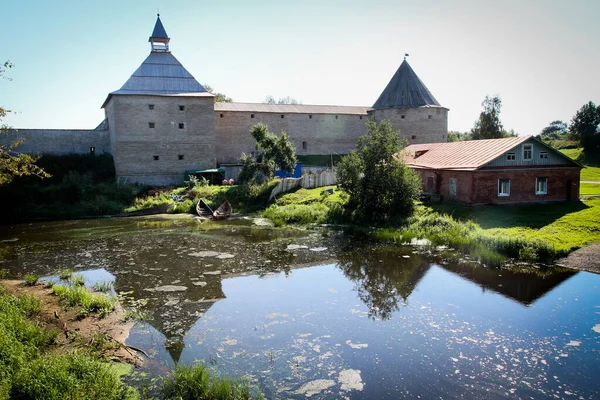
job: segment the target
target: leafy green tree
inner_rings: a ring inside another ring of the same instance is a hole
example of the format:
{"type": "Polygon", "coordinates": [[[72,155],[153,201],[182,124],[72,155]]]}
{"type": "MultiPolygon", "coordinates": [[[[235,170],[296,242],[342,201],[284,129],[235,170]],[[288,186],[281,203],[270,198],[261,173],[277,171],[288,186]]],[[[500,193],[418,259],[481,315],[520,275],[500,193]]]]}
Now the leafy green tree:
{"type": "Polygon", "coordinates": [[[597,107],[592,101],[590,101],[579,109],[571,121],[570,127],[570,131],[573,136],[578,139],[586,152],[596,152],[600,151],[600,106],[597,107]]]}
{"type": "MultiPolygon", "coordinates": [[[[16,152],[16,148],[24,141],[21,138],[11,143],[7,144],[0,143],[0,186],[10,182],[16,177],[34,175],[43,178],[51,176],[34,163],[40,158],[29,155],[16,152]]],[[[3,123],[3,119],[12,111],[0,106],[0,135],[8,135],[9,126],[3,123]]],[[[13,65],[9,60],[0,65],[0,78],[11,80],[4,76],[7,69],[13,68],[13,65]]]]}
{"type": "Polygon", "coordinates": [[[237,179],[242,183],[256,179],[267,178],[271,178],[277,169],[283,170],[292,173],[296,164],[296,160],[295,149],[290,141],[286,132],[282,132],[279,137],[269,131],[267,125],[260,123],[253,126],[250,133],[256,142],[256,151],[254,155],[250,154],[242,154],[240,160],[242,167],[237,179]]]}
{"type": "Polygon", "coordinates": [[[502,103],[500,97],[496,95],[492,97],[486,95],[484,101],[482,102],[483,110],[471,131],[472,137],[473,140],[484,139],[501,138],[506,136],[506,133],[503,128],[500,118],[500,114],[502,103]]]}
{"type": "Polygon", "coordinates": [[[553,121],[540,132],[541,137],[548,136],[554,135],[552,136],[562,135],[566,134],[568,131],[568,124],[560,120],[557,120],[553,121]]]}
{"type": "Polygon", "coordinates": [[[228,103],[234,101],[229,97],[224,94],[217,92],[215,92],[213,88],[209,85],[208,84],[204,84],[205,89],[210,93],[211,93],[216,96],[215,98],[215,102],[224,102],[228,103]]]}
{"type": "Polygon", "coordinates": [[[462,141],[471,140],[471,133],[468,132],[450,131],[448,133],[448,142],[455,142],[462,141]]]}
{"type": "Polygon", "coordinates": [[[371,118],[367,123],[367,133],[359,139],[356,150],[344,157],[337,167],[337,176],[338,182],[350,196],[347,206],[353,217],[357,222],[369,224],[383,224],[397,221],[411,215],[414,210],[414,200],[419,198],[421,191],[421,180],[414,172],[405,165],[404,160],[400,156],[403,144],[398,131],[394,131],[389,120],[383,120],[379,125],[371,118]]]}
{"type": "Polygon", "coordinates": [[[302,102],[294,98],[289,96],[283,97],[276,99],[271,95],[267,95],[264,100],[263,103],[268,104],[288,104],[297,105],[302,104],[302,102]]]}

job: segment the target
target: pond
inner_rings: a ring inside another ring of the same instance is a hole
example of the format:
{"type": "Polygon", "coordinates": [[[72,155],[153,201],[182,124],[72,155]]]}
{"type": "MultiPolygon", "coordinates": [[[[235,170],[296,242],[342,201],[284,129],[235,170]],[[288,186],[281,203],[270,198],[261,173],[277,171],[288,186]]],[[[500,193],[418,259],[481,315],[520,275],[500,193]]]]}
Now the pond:
{"type": "Polygon", "coordinates": [[[246,378],[269,398],[353,399],[400,398],[599,398],[600,388],[595,372],[600,362],[600,276],[562,268],[538,268],[527,264],[499,269],[486,268],[446,250],[414,246],[380,246],[353,241],[331,230],[274,229],[252,219],[202,224],[190,218],[162,217],[40,223],[0,227],[0,266],[14,276],[29,272],[51,276],[64,267],[83,273],[89,286],[98,281],[112,281],[126,304],[134,304],[149,314],[147,321],[136,324],[127,342],[145,350],[150,356],[141,371],[159,377],[178,363],[202,362],[221,375],[246,378]]]}

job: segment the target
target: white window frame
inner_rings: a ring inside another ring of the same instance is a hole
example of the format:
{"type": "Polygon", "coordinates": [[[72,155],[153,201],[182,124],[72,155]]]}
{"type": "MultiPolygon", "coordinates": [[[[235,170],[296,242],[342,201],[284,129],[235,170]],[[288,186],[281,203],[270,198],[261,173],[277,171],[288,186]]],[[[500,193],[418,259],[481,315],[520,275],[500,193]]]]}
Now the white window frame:
{"type": "Polygon", "coordinates": [[[506,160],[509,161],[515,161],[516,159],[516,153],[514,152],[508,152],[506,155],[506,160]]]}
{"type": "Polygon", "coordinates": [[[546,151],[540,151],[540,157],[538,158],[543,159],[548,159],[548,152],[546,151]]]}
{"type": "Polygon", "coordinates": [[[499,178],[498,181],[498,196],[501,197],[506,197],[510,196],[510,179],[503,179],[499,178]],[[502,191],[504,188],[502,184],[503,182],[507,182],[506,188],[505,186],[506,191],[502,191]]]}
{"type": "Polygon", "coordinates": [[[536,192],[536,195],[540,195],[547,194],[548,188],[548,178],[546,177],[536,177],[536,184],[535,188],[536,192]],[[543,186],[543,190],[538,190],[539,188],[540,182],[544,182],[543,186]]]}
{"type": "Polygon", "coordinates": [[[529,143],[525,144],[523,144],[522,149],[522,160],[525,161],[532,161],[533,159],[533,144],[529,143]],[[527,147],[529,147],[530,148],[529,153],[530,157],[528,158],[525,157],[527,147]]]}

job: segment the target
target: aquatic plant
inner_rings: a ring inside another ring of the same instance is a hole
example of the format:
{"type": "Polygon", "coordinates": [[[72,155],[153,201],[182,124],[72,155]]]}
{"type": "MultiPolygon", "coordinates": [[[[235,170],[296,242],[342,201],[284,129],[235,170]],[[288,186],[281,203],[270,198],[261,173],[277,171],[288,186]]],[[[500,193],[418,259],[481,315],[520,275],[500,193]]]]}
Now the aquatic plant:
{"type": "Polygon", "coordinates": [[[190,366],[182,365],[177,365],[174,371],[164,378],[161,390],[162,398],[166,400],[185,399],[219,399],[242,400],[257,398],[263,399],[262,394],[256,390],[252,394],[246,380],[233,381],[226,378],[216,378],[202,363],[190,366]]]}
{"type": "Polygon", "coordinates": [[[60,271],[59,269],[58,275],[61,280],[66,280],[70,279],[73,274],[72,270],[66,269],[61,269],[60,271]]]}
{"type": "Polygon", "coordinates": [[[79,314],[84,315],[85,313],[98,312],[101,316],[115,309],[117,301],[116,297],[98,293],[92,293],[82,286],[74,286],[70,287],[62,285],[54,285],[52,289],[54,294],[57,295],[64,304],[69,307],[80,307],[79,314]]]}
{"type": "Polygon", "coordinates": [[[85,284],[85,278],[80,274],[73,274],[70,279],[71,283],[76,286],[84,286],[85,284]]]}
{"type": "Polygon", "coordinates": [[[27,286],[32,286],[36,285],[39,279],[39,276],[34,274],[26,274],[23,278],[27,286]]]}
{"type": "Polygon", "coordinates": [[[98,281],[100,282],[96,282],[93,284],[93,288],[95,291],[102,292],[108,292],[112,291],[113,287],[113,282],[111,281],[98,281]]]}

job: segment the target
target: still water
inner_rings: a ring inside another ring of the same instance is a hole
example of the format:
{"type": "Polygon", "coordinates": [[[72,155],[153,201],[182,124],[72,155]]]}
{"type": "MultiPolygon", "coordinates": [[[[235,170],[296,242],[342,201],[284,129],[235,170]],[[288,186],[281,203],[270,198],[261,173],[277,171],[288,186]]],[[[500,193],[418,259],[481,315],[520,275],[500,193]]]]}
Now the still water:
{"type": "Polygon", "coordinates": [[[145,350],[150,356],[142,370],[154,377],[165,373],[178,362],[188,364],[201,361],[222,375],[247,378],[270,398],[352,399],[445,398],[600,398],[600,332],[600,276],[561,268],[544,269],[526,265],[500,269],[485,268],[444,250],[437,251],[421,247],[364,245],[327,230],[276,229],[255,224],[262,221],[241,220],[222,225],[178,218],[143,218],[41,223],[0,228],[0,267],[15,276],[28,271],[50,276],[63,267],[82,271],[90,287],[95,281],[111,281],[126,304],[133,304],[149,313],[149,320],[136,325],[127,343],[145,350]]]}

